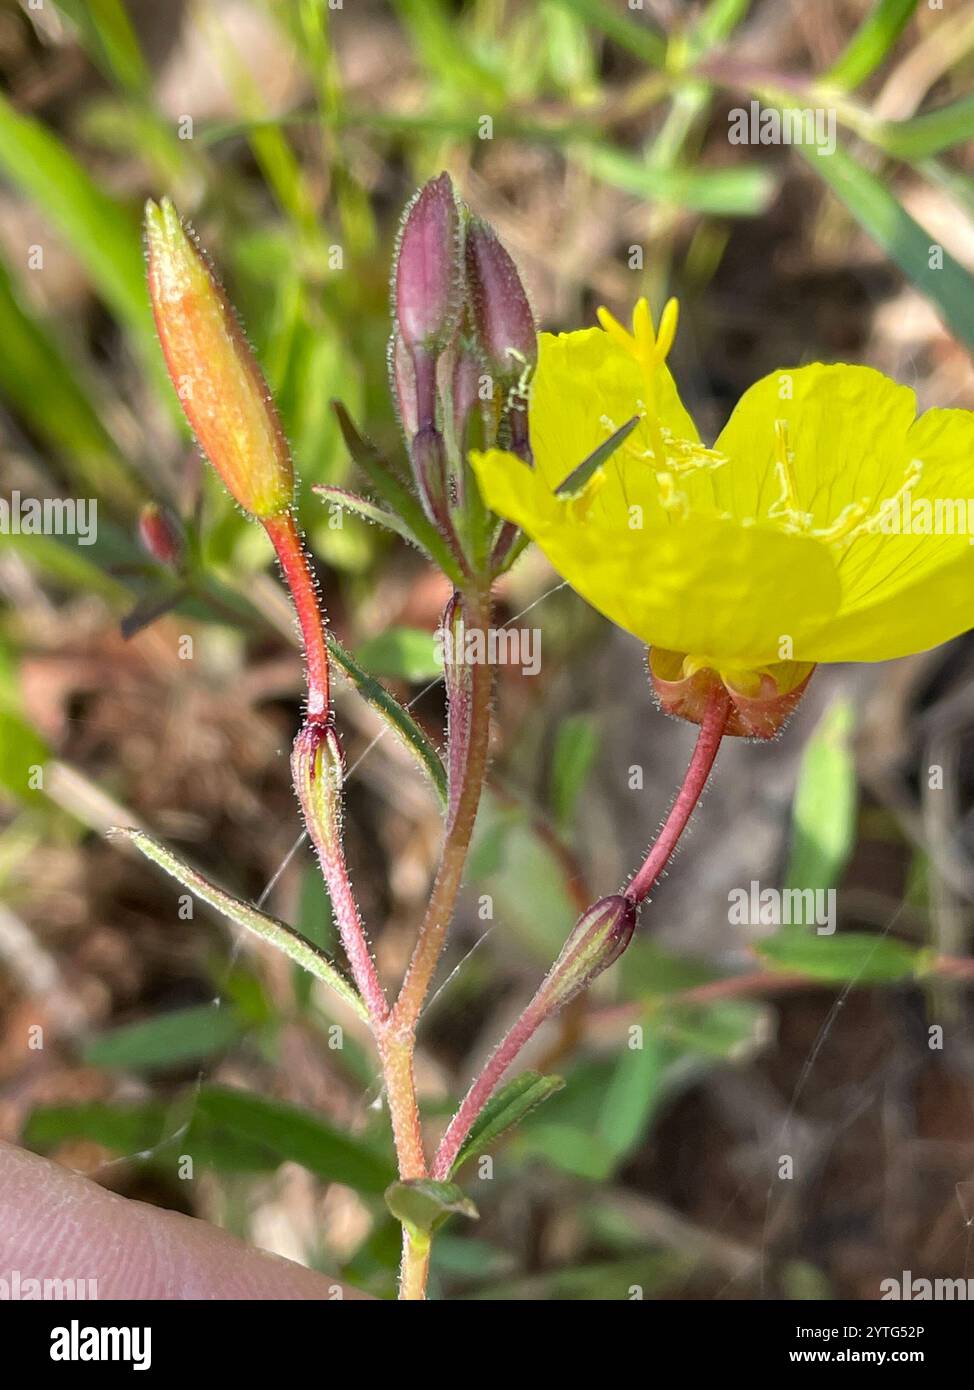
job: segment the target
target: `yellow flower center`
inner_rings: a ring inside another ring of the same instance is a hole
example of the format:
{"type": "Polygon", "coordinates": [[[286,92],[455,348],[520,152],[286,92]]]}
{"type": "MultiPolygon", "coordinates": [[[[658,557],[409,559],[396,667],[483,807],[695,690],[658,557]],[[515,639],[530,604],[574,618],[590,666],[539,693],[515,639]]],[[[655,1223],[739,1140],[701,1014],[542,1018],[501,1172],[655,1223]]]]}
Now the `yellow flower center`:
{"type": "MultiPolygon", "coordinates": [[[[631,333],[603,306],[596,311],[603,330],[640,365],[644,397],[636,402],[645,430],[634,432],[619,449],[650,465],[655,473],[662,509],[682,518],[690,512],[688,497],[678,486],[678,478],[703,470],[716,470],[729,462],[728,457],[695,441],[677,437],[659,421],[657,405],[658,375],[674,342],[679,315],[678,302],[672,297],[665,306],[656,332],[647,300],[641,297],[633,309],[631,333]],[[650,447],[644,447],[647,434],[650,447]]],[[[784,532],[803,535],[844,550],[856,537],[879,530],[884,509],[898,506],[902,497],[914,488],[922,475],[923,462],[914,458],[906,468],[900,486],[888,497],[876,499],[868,495],[845,505],[832,522],[816,526],[814,514],[800,507],[787,419],[776,419],[773,424],[775,440],[775,474],[780,492],[764,518],[719,512],[717,517],[749,527],[768,521],[784,532]]],[[[602,486],[603,475],[596,473],[574,502],[584,514],[602,486]]],[[[604,414],[599,422],[610,436],[619,424],[604,414]]]]}

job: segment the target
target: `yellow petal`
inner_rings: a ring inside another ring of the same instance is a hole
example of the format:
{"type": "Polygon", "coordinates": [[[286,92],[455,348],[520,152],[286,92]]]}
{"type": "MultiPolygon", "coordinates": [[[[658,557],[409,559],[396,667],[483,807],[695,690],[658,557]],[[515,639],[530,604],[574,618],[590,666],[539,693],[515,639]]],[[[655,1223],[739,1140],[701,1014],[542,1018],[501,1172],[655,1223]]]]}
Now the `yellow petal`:
{"type": "Polygon", "coordinates": [[[971,485],[974,474],[974,413],[962,410],[930,410],[909,428],[900,457],[923,464],[916,482],[901,497],[893,515],[913,529],[913,534],[887,534],[881,531],[856,538],[837,564],[843,594],[837,620],[808,644],[809,659],[828,661],[850,660],[871,661],[889,659],[928,649],[969,629],[974,621],[974,506],[971,485]]]}
{"type": "Polygon", "coordinates": [[[646,643],[689,653],[721,665],[748,668],[787,658],[806,633],[837,607],[838,586],[830,554],[814,541],[703,516],[633,527],[626,509],[604,502],[609,487],[595,487],[573,500],[554,496],[542,477],[514,455],[496,450],[470,456],[486,502],[499,514],[517,523],[533,537],[553,566],[595,609],[646,643]]]}
{"type": "Polygon", "coordinates": [[[825,530],[835,523],[845,508],[867,498],[873,502],[897,488],[907,466],[906,436],[916,414],[915,393],[870,368],[857,366],[816,364],[768,375],[751,386],[740,399],[714,448],[731,459],[731,465],[713,477],[717,502],[739,518],[767,519],[782,493],[778,473],[775,422],[781,420],[791,457],[791,469],[797,510],[810,514],[810,527],[825,530]]]}
{"type": "MultiPolygon", "coordinates": [[[[532,388],[529,419],[536,467],[552,491],[591,453],[638,411],[644,392],[643,376],[637,363],[629,353],[601,329],[590,329],[563,335],[540,334],[539,362],[532,388]]],[[[656,408],[661,425],[680,438],[698,442],[699,436],[692,419],[683,406],[669,370],[663,365],[656,370],[656,408]]]]}

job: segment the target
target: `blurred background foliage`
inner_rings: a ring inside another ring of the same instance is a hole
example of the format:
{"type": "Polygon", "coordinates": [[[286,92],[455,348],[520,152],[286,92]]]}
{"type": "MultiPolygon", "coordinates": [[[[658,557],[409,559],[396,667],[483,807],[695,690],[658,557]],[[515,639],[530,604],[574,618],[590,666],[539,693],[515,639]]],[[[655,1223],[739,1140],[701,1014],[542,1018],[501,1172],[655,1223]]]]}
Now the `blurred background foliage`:
{"type": "MultiPolygon", "coordinates": [[[[330,407],[337,398],[384,452],[400,449],[387,389],[388,280],[399,212],[414,186],[444,166],[511,248],[547,329],[588,325],[596,307],[679,293],[685,310],[673,363],[689,406],[715,431],[746,384],[771,368],[819,359],[866,360],[915,386],[921,405],[974,405],[969,349],[974,343],[974,5],[967,0],[700,0],[343,0],[5,0],[0,10],[0,407],[2,495],[98,498],[98,538],[0,536],[0,1130],[129,1194],[196,1213],[385,1296],[393,1290],[398,1235],[380,1200],[393,1168],[372,1058],[355,1024],[286,963],[241,941],[103,834],[111,824],[144,824],[223,884],[335,948],[328,902],[299,832],[286,766],[302,685],[291,618],[263,539],[205,473],[182,427],[152,333],[138,225],[144,197],[171,194],[219,266],[278,400],[303,482],[300,506],[336,634],[440,741],[444,714],[431,636],[449,589],[415,554],[310,492],[316,482],[365,490],[330,407]],[[729,143],[729,111],[758,98],[765,107],[835,111],[836,152],[729,143]],[[176,567],[155,562],[138,543],[138,517],[149,501],[177,520],[184,542],[176,567]]],[[[974,1206],[974,1056],[965,981],[971,979],[973,650],[967,640],[885,671],[820,673],[802,715],[777,746],[725,750],[726,770],[623,964],[543,1036],[528,1062],[568,1083],[495,1150],[492,1180],[471,1164],[461,1177],[482,1211],[479,1226],[455,1223],[438,1238],[435,1291],[450,1297],[870,1297],[890,1273],[965,1274],[974,1206]],[[749,881],[840,889],[837,936],[730,929],[726,890],[749,881]],[[795,1178],[778,1182],[779,1155],[794,1156],[795,1178]],[[929,1047],[929,1024],[945,1027],[944,1050],[929,1047]]],[[[541,676],[500,671],[495,762],[449,961],[422,1028],[421,1097],[436,1126],[554,955],[578,909],[630,870],[664,810],[690,737],[653,712],[637,645],[610,630],[530,555],[503,581],[500,615],[542,628],[541,676]]],[[[373,712],[348,688],[339,704],[353,769],[347,824],[352,871],[386,976],[401,974],[438,844],[437,801],[373,712]]]]}

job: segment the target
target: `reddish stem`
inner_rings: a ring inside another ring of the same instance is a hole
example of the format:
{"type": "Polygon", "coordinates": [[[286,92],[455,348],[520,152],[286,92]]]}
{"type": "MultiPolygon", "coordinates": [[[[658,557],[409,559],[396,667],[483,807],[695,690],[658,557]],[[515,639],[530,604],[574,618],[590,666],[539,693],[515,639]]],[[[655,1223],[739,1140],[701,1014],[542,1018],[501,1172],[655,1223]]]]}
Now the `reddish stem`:
{"type": "Polygon", "coordinates": [[[472,1084],[443,1135],[433,1163],[432,1174],[436,1180],[446,1180],[474,1122],[496,1089],[508,1068],[548,1015],[543,985],[491,1056],[482,1071],[472,1084]]]}
{"type": "Polygon", "coordinates": [[[307,719],[309,723],[328,724],[331,716],[328,654],[326,642],[326,621],[320,601],[317,584],[308,556],[301,539],[293,513],[289,511],[262,523],[274,547],[293,601],[300,627],[307,670],[307,719]]]}
{"type": "Polygon", "coordinates": [[[712,689],[694,750],[684,780],[660,833],[650,850],[644,863],[623,892],[634,903],[642,902],[657,881],[670,858],[708,781],[724,732],[730,708],[730,700],[724,685],[717,683],[712,689]]]}

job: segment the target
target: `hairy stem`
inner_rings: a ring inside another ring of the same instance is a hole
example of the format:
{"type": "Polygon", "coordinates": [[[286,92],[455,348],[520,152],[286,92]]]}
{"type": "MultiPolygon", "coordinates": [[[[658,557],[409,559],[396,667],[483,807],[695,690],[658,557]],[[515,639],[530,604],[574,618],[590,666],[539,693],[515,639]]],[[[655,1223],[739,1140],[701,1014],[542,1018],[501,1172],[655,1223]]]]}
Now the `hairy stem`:
{"type": "Polygon", "coordinates": [[[500,1082],[507,1069],[544,1020],[547,1014],[542,986],[491,1056],[480,1074],[472,1084],[444,1134],[434,1160],[432,1172],[435,1179],[444,1180],[448,1178],[458,1154],[474,1122],[500,1082]]]}
{"type": "Polygon", "coordinates": [[[396,1149],[399,1178],[405,1182],[427,1176],[426,1160],[423,1148],[419,1112],[415,1089],[413,1056],[415,1040],[411,1034],[397,1036],[386,1026],[376,1029],[376,1039],[379,1050],[387,1101],[396,1149]]]}
{"type": "Polygon", "coordinates": [[[711,693],[695,747],[683,782],[667,818],[645,861],[623,892],[633,903],[639,903],[648,895],[668,862],[705,788],[723,736],[730,708],[729,696],[723,685],[716,683],[711,693]]]}
{"type": "MultiPolygon", "coordinates": [[[[451,787],[451,806],[437,875],[400,994],[392,1012],[392,1021],[398,1032],[414,1030],[443,949],[459,890],[487,767],[493,669],[485,662],[477,662],[471,667],[469,721],[463,734],[467,741],[465,764],[458,772],[455,797],[451,787]]],[[[464,595],[464,616],[470,630],[477,626],[486,634],[490,624],[491,606],[489,594],[464,595]]]]}
{"type": "Polygon", "coordinates": [[[293,601],[301,630],[305,658],[308,693],[307,702],[307,717],[309,722],[326,723],[330,720],[330,688],[326,625],[315,578],[292,511],[262,522],[266,532],[274,547],[293,601]]]}
{"type": "MultiPolygon", "coordinates": [[[[711,695],[685,777],[672,808],[643,865],[625,890],[625,896],[635,904],[641,902],[663,871],[706,785],[723,736],[730,707],[729,696],[722,685],[717,685],[711,695]]],[[[546,980],[541,986],[472,1084],[444,1134],[434,1160],[432,1170],[434,1178],[442,1180],[448,1177],[458,1154],[475,1121],[519,1053],[549,1014],[546,980]]]]}
{"type": "Polygon", "coordinates": [[[426,1285],[429,1267],[431,1241],[429,1237],[412,1234],[403,1227],[399,1298],[403,1300],[413,1301],[426,1300],[426,1285]]]}

